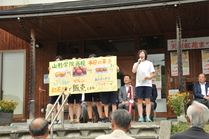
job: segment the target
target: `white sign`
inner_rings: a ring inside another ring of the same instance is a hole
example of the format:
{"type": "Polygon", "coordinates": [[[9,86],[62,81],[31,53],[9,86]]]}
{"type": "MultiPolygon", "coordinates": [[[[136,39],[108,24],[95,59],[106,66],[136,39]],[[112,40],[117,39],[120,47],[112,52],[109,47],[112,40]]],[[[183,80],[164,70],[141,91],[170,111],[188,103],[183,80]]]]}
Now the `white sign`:
{"type": "MultiPolygon", "coordinates": [[[[191,49],[200,49],[209,48],[209,37],[200,37],[196,38],[188,38],[182,39],[182,50],[191,49]]],[[[177,50],[177,46],[176,42],[177,40],[175,39],[171,39],[173,40],[167,40],[168,47],[168,51],[170,51],[177,50]]]]}
{"type": "Polygon", "coordinates": [[[177,89],[171,89],[167,91],[170,93],[168,94],[173,94],[178,93],[179,90],[177,89]]]}

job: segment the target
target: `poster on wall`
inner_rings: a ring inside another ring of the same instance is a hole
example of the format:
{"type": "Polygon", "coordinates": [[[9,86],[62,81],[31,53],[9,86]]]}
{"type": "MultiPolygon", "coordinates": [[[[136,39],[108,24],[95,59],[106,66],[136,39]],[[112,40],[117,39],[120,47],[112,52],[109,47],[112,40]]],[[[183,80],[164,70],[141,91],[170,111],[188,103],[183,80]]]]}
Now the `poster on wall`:
{"type": "Polygon", "coordinates": [[[157,89],[162,89],[162,80],[161,69],[161,65],[155,65],[154,67],[155,71],[153,80],[152,81],[153,84],[155,84],[157,89]]]}
{"type": "Polygon", "coordinates": [[[105,57],[93,58],[95,59],[90,58],[78,60],[70,60],[55,62],[50,62],[49,64],[50,68],[49,79],[49,96],[59,95],[65,87],[67,88],[65,92],[67,95],[67,93],[76,94],[87,93],[98,92],[115,91],[118,89],[117,84],[117,69],[116,58],[117,57],[114,56],[110,57],[105,57]]]}
{"type": "Polygon", "coordinates": [[[205,49],[201,51],[202,57],[202,73],[207,74],[209,74],[209,49],[205,49]]]}
{"type": "Polygon", "coordinates": [[[162,69],[161,65],[155,65],[154,68],[155,69],[154,78],[152,79],[152,83],[156,85],[156,90],[157,88],[158,95],[157,99],[161,99],[161,95],[162,85],[162,72],[161,74],[162,69]]]}
{"type": "MultiPolygon", "coordinates": [[[[189,64],[189,52],[187,51],[182,51],[182,64],[183,72],[183,76],[187,76],[190,75],[189,64]]],[[[172,52],[170,53],[171,63],[171,76],[178,76],[178,65],[177,52],[172,52]]]]}
{"type": "Polygon", "coordinates": [[[44,74],[44,75],[43,79],[44,78],[43,80],[44,84],[49,84],[49,74],[44,74]]]}

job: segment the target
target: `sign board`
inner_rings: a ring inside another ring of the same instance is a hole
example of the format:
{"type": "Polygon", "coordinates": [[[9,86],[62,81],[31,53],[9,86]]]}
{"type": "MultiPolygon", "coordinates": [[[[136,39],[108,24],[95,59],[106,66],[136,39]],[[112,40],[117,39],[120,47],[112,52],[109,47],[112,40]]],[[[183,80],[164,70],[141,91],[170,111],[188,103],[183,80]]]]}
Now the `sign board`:
{"type": "MultiPolygon", "coordinates": [[[[200,37],[196,38],[188,38],[182,39],[182,50],[191,49],[200,49],[209,48],[209,37],[200,37]]],[[[167,40],[168,47],[168,51],[173,51],[177,50],[177,48],[176,39],[171,39],[173,40],[167,40]]]]}
{"type": "Polygon", "coordinates": [[[50,67],[49,80],[49,94],[50,96],[59,95],[62,91],[64,87],[68,87],[65,93],[77,94],[86,93],[105,92],[112,91],[117,91],[118,87],[117,86],[117,69],[116,58],[117,57],[113,56],[111,57],[106,57],[92,58],[76,60],[68,60],[56,62],[51,62],[49,63],[50,67]]]}

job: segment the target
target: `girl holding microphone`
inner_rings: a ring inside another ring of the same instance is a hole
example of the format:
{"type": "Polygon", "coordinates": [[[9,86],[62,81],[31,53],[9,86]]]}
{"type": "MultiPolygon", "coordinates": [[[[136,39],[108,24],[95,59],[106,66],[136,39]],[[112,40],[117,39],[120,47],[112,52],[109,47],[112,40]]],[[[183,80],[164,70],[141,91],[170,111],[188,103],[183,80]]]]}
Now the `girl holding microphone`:
{"type": "Polygon", "coordinates": [[[147,60],[147,52],[144,50],[140,50],[138,53],[138,58],[139,56],[138,62],[134,63],[132,71],[134,73],[136,73],[136,87],[135,92],[136,90],[136,95],[138,103],[138,109],[139,117],[138,122],[142,122],[144,121],[143,114],[143,109],[142,104],[143,98],[145,98],[146,108],[146,122],[151,122],[151,120],[149,116],[150,115],[151,105],[150,100],[152,89],[152,79],[154,76],[155,69],[154,68],[153,63],[147,60]]]}

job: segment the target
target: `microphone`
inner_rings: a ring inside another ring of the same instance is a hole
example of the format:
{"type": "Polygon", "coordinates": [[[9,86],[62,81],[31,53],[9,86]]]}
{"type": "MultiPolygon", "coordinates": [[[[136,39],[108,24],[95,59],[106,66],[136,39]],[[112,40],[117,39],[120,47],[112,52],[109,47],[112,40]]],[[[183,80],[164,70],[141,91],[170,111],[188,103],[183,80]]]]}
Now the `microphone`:
{"type": "Polygon", "coordinates": [[[142,57],[139,57],[138,62],[139,65],[142,59],[142,57]]]}

